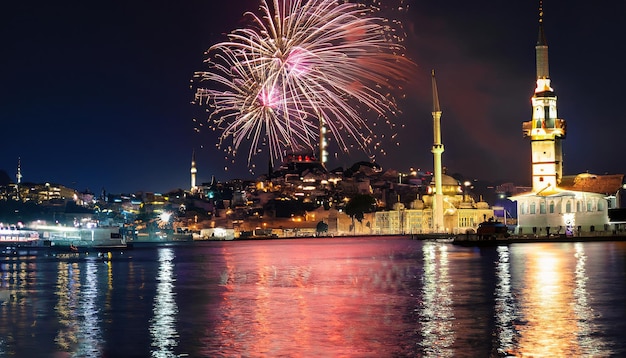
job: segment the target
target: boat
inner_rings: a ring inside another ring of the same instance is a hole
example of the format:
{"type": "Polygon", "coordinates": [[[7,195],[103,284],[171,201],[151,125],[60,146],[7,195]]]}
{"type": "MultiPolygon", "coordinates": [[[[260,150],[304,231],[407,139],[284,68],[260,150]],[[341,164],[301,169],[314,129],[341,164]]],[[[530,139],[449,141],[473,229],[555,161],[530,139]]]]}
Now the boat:
{"type": "Polygon", "coordinates": [[[452,240],[452,243],[461,246],[491,246],[506,245],[510,243],[510,234],[507,226],[503,223],[495,221],[492,218],[488,220],[480,223],[475,234],[469,233],[458,235],[452,240]]]}
{"type": "Polygon", "coordinates": [[[193,233],[169,229],[160,229],[144,228],[138,229],[133,226],[127,226],[122,229],[123,235],[125,236],[127,245],[132,247],[167,246],[183,244],[189,243],[193,243],[193,233]]]}
{"type": "Polygon", "coordinates": [[[0,228],[0,254],[21,254],[33,250],[41,249],[46,247],[46,241],[41,239],[38,231],[29,229],[11,228],[0,228]]]}
{"type": "Polygon", "coordinates": [[[120,227],[116,226],[81,226],[77,227],[71,226],[48,226],[42,225],[35,228],[46,243],[46,246],[55,249],[66,250],[73,252],[91,250],[95,250],[99,251],[124,249],[128,248],[125,237],[120,227]]]}

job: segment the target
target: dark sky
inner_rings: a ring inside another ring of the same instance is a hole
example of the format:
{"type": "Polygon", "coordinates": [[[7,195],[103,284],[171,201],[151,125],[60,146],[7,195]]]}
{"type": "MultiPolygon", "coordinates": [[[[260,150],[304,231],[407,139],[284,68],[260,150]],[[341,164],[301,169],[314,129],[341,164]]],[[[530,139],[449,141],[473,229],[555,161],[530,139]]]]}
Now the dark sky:
{"type": "MultiPolygon", "coordinates": [[[[3,128],[0,143],[0,166],[14,179],[17,161],[20,156],[24,182],[52,182],[83,190],[117,192],[151,191],[164,192],[177,188],[188,188],[191,153],[196,150],[199,183],[210,180],[212,174],[219,180],[254,177],[267,171],[264,164],[250,174],[245,154],[233,164],[225,160],[223,152],[215,148],[216,133],[194,133],[192,118],[205,119],[201,109],[190,104],[194,95],[189,83],[195,70],[204,70],[204,51],[233,29],[244,26],[242,14],[247,10],[257,10],[258,0],[216,1],[167,1],[53,2],[36,0],[3,4],[0,19],[2,50],[0,57],[0,122],[3,128]]],[[[430,70],[436,69],[442,115],[444,151],[443,162],[449,173],[498,182],[511,181],[522,185],[530,182],[530,142],[522,137],[521,125],[531,117],[530,99],[535,85],[535,49],[538,27],[538,4],[533,1],[410,1],[404,24],[408,32],[407,53],[418,64],[418,73],[407,87],[406,99],[400,102],[402,112],[394,122],[406,125],[397,138],[401,145],[386,144],[388,155],[376,159],[385,168],[407,170],[410,166],[432,171],[432,132],[430,70]]],[[[551,84],[558,96],[558,115],[567,121],[568,135],[564,143],[565,173],[626,173],[626,161],[621,158],[626,119],[623,111],[626,55],[626,1],[545,0],[545,29],[549,47],[551,84]]],[[[368,157],[356,150],[349,155],[341,154],[329,166],[346,166],[368,157]]]]}

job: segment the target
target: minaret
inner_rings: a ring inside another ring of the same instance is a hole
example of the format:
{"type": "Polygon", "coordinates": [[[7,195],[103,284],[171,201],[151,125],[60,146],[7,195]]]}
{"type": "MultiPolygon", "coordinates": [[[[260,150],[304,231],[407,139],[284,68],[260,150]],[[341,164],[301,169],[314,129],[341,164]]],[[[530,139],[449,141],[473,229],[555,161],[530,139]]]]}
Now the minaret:
{"type": "Polygon", "coordinates": [[[433,124],[434,139],[433,146],[431,151],[434,157],[434,167],[435,189],[433,200],[433,215],[432,228],[434,232],[441,232],[444,230],[443,209],[442,176],[442,163],[441,158],[444,151],[444,147],[441,141],[441,131],[440,120],[442,112],[440,108],[434,70],[432,70],[432,81],[433,109],[432,114],[434,123],[433,124]]]}
{"type": "Polygon", "coordinates": [[[539,32],[536,47],[536,88],[531,99],[532,105],[532,121],[523,123],[523,132],[525,137],[529,137],[531,141],[532,183],[532,191],[536,193],[554,191],[560,183],[563,175],[563,157],[561,140],[565,139],[566,131],[565,120],[557,118],[557,97],[550,83],[548,59],[548,48],[543,25],[543,10],[542,1],[540,1],[539,12],[539,32]]]}
{"type": "Polygon", "coordinates": [[[16,192],[16,196],[18,199],[19,201],[20,197],[20,186],[22,177],[21,168],[21,159],[22,158],[18,157],[17,169],[16,178],[16,184],[15,188],[16,192]]]}
{"type": "Polygon", "coordinates": [[[18,157],[17,169],[16,178],[17,183],[18,187],[21,182],[22,177],[21,170],[21,159],[22,158],[18,157]]]}
{"type": "Polygon", "coordinates": [[[197,173],[195,157],[195,149],[192,153],[191,168],[190,172],[191,174],[191,191],[194,192],[196,191],[196,173],[197,173]]]}
{"type": "Polygon", "coordinates": [[[321,116],[320,122],[320,126],[319,131],[320,129],[319,138],[319,161],[322,165],[324,167],[326,166],[327,158],[328,157],[327,146],[326,134],[327,130],[325,123],[325,120],[321,116]]]}

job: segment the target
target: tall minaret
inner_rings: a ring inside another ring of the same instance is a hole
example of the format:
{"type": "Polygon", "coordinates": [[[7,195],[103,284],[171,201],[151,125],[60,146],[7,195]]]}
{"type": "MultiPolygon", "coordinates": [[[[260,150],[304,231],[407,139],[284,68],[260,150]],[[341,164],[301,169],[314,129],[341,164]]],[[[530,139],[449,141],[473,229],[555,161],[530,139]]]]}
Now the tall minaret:
{"type": "Polygon", "coordinates": [[[442,177],[442,163],[441,158],[444,151],[444,147],[441,141],[441,131],[440,120],[442,112],[440,108],[434,70],[432,70],[432,81],[433,109],[432,114],[434,123],[433,124],[434,140],[432,150],[431,150],[434,156],[434,166],[435,188],[433,199],[433,215],[432,228],[434,232],[440,232],[444,231],[443,208],[442,177]]]}
{"type": "Polygon", "coordinates": [[[21,170],[21,159],[22,158],[18,157],[17,170],[16,177],[16,179],[18,186],[21,182],[22,177],[21,170]]]}
{"type": "Polygon", "coordinates": [[[327,129],[325,123],[324,117],[320,117],[320,126],[319,131],[320,129],[319,138],[319,162],[325,167],[327,160],[328,155],[327,148],[327,141],[326,137],[327,129]]]}
{"type": "Polygon", "coordinates": [[[18,199],[20,198],[20,186],[22,177],[21,168],[21,159],[22,158],[18,157],[17,169],[16,178],[16,187],[15,185],[16,190],[16,194],[18,199]]]}
{"type": "Polygon", "coordinates": [[[197,173],[195,157],[195,151],[196,150],[192,151],[191,170],[190,169],[191,177],[191,191],[193,192],[197,189],[196,186],[196,173],[197,173]]]}
{"type": "Polygon", "coordinates": [[[557,118],[557,97],[550,83],[548,59],[548,47],[543,26],[543,10],[542,1],[540,1],[539,12],[539,32],[536,47],[536,68],[537,74],[535,91],[531,99],[533,109],[531,122],[523,122],[523,132],[525,137],[529,137],[531,141],[532,167],[532,190],[536,193],[554,191],[560,183],[563,175],[563,157],[561,140],[565,139],[566,131],[565,120],[557,118]]]}

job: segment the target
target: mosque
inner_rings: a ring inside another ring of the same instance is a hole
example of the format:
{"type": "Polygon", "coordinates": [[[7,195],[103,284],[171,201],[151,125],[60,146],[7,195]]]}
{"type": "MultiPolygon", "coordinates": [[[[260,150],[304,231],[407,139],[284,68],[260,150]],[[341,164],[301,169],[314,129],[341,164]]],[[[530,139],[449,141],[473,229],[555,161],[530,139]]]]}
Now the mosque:
{"type": "Polygon", "coordinates": [[[396,203],[393,210],[376,212],[374,220],[374,233],[381,234],[409,233],[414,234],[456,234],[475,233],[480,223],[488,219],[494,218],[494,211],[486,202],[480,201],[476,202],[473,198],[467,195],[458,180],[443,173],[442,156],[444,149],[441,137],[441,111],[434,69],[432,73],[433,116],[433,145],[432,149],[434,166],[434,173],[427,194],[415,200],[410,204],[410,208],[405,208],[403,203],[396,203]]]}
{"type": "Polygon", "coordinates": [[[622,188],[624,175],[598,175],[587,173],[570,176],[563,175],[563,157],[562,142],[566,136],[566,121],[557,117],[557,97],[551,85],[548,62],[548,47],[543,26],[543,10],[540,5],[539,14],[539,32],[536,47],[536,87],[531,99],[532,107],[532,119],[522,124],[524,137],[529,138],[531,143],[531,158],[532,188],[530,192],[518,194],[508,199],[516,201],[518,217],[517,234],[544,235],[556,234],[577,235],[592,235],[615,230],[609,219],[608,210],[619,207],[619,193],[622,188]]]}

